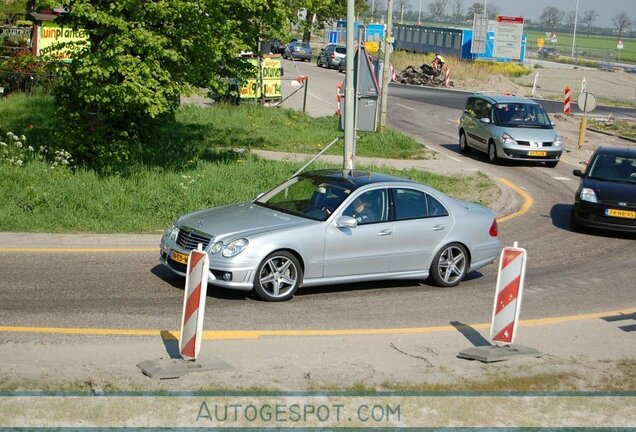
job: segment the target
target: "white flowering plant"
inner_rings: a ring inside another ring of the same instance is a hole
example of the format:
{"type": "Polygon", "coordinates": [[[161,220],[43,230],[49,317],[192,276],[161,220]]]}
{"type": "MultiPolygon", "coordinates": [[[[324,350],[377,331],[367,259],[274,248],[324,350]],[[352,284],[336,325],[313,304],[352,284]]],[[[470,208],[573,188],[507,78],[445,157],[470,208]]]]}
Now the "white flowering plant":
{"type": "Polygon", "coordinates": [[[52,167],[66,167],[71,165],[73,161],[71,154],[65,150],[61,149],[56,150],[50,149],[44,146],[36,149],[26,143],[27,139],[23,134],[19,136],[9,131],[4,138],[0,137],[0,165],[7,165],[20,167],[31,161],[40,161],[48,163],[52,167]]]}

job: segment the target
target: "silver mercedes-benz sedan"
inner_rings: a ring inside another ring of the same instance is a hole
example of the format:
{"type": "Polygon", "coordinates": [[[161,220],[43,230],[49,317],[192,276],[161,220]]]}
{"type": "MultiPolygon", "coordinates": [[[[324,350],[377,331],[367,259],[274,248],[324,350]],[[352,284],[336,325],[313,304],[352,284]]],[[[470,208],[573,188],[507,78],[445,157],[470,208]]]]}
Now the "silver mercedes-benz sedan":
{"type": "Polygon", "coordinates": [[[200,244],[210,257],[209,283],[217,286],[254,292],[265,301],[282,301],[290,299],[299,287],[378,280],[403,279],[428,279],[440,286],[456,286],[468,273],[494,262],[500,250],[496,220],[492,211],[482,206],[452,198],[431,187],[403,178],[356,170],[318,170],[297,175],[251,201],[202,210],[181,216],[165,232],[161,241],[160,262],[184,277],[189,252],[200,244]]]}

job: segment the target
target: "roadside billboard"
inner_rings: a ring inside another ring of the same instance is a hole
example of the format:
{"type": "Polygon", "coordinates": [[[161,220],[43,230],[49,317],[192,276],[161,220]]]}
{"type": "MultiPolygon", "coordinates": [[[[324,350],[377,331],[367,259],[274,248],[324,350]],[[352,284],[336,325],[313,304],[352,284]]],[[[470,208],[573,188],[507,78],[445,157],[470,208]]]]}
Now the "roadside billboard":
{"type": "Polygon", "coordinates": [[[522,17],[497,16],[496,20],[495,37],[493,51],[493,57],[498,58],[507,58],[517,60],[521,60],[521,49],[523,36],[524,18],[522,17]]]}
{"type": "Polygon", "coordinates": [[[264,55],[266,56],[246,59],[257,68],[257,76],[249,79],[244,82],[240,89],[240,99],[247,99],[261,98],[270,99],[278,99],[282,98],[282,70],[281,57],[278,55],[264,55]]]}
{"type": "Polygon", "coordinates": [[[37,28],[37,55],[65,61],[71,61],[73,56],[73,47],[69,46],[62,47],[61,44],[66,43],[84,43],[88,42],[88,35],[84,29],[77,30],[67,27],[63,27],[53,22],[43,21],[37,28]]]}

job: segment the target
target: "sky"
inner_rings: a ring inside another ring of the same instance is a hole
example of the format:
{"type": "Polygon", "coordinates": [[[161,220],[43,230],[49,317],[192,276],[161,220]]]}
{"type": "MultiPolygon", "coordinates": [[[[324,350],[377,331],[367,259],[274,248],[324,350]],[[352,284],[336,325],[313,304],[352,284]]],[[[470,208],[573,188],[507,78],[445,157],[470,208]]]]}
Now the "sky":
{"type": "MultiPolygon", "coordinates": [[[[548,6],[554,6],[562,11],[566,12],[575,10],[576,6],[577,0],[485,0],[489,4],[494,4],[499,6],[501,15],[522,16],[537,22],[544,8],[548,6]]],[[[617,14],[621,12],[626,12],[635,23],[636,27],[636,0],[578,0],[579,17],[584,11],[593,9],[600,15],[592,25],[603,27],[612,27],[612,18],[617,14]]],[[[423,13],[428,10],[428,5],[433,0],[409,0],[413,11],[419,11],[419,6],[421,1],[423,13]]],[[[463,0],[465,10],[477,1],[483,4],[483,0],[463,0]]],[[[448,0],[447,11],[449,10],[453,0],[448,0]]]]}

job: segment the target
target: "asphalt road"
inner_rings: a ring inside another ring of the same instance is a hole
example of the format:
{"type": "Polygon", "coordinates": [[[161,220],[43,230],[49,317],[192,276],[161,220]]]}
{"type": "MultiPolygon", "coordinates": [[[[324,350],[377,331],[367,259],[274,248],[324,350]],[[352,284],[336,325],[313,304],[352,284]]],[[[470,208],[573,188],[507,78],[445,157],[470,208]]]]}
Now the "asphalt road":
{"type": "MultiPolygon", "coordinates": [[[[534,199],[534,205],[523,215],[500,224],[500,233],[505,246],[517,241],[529,253],[523,318],[528,319],[609,310],[634,306],[636,298],[634,257],[636,253],[634,236],[603,233],[577,234],[569,230],[568,217],[576,182],[571,173],[572,165],[561,163],[556,169],[527,165],[490,165],[484,156],[473,154],[464,157],[458,153],[456,130],[463,93],[431,91],[391,85],[388,117],[391,125],[419,139],[455,163],[486,172],[490,175],[508,179],[529,193],[534,199]]],[[[153,329],[174,329],[181,318],[184,281],[158,265],[158,251],[154,252],[22,253],[0,252],[0,325],[55,327],[153,329]]],[[[470,275],[459,287],[439,288],[426,283],[402,282],[350,284],[301,290],[292,301],[276,304],[262,302],[242,293],[209,287],[204,328],[209,329],[317,329],[386,328],[446,325],[452,320],[467,323],[490,322],[497,266],[492,265],[470,275]]],[[[293,65],[292,73],[311,74],[307,101],[309,108],[330,113],[335,106],[335,82],[345,77],[336,71],[319,69],[313,64],[293,65]]]]}

